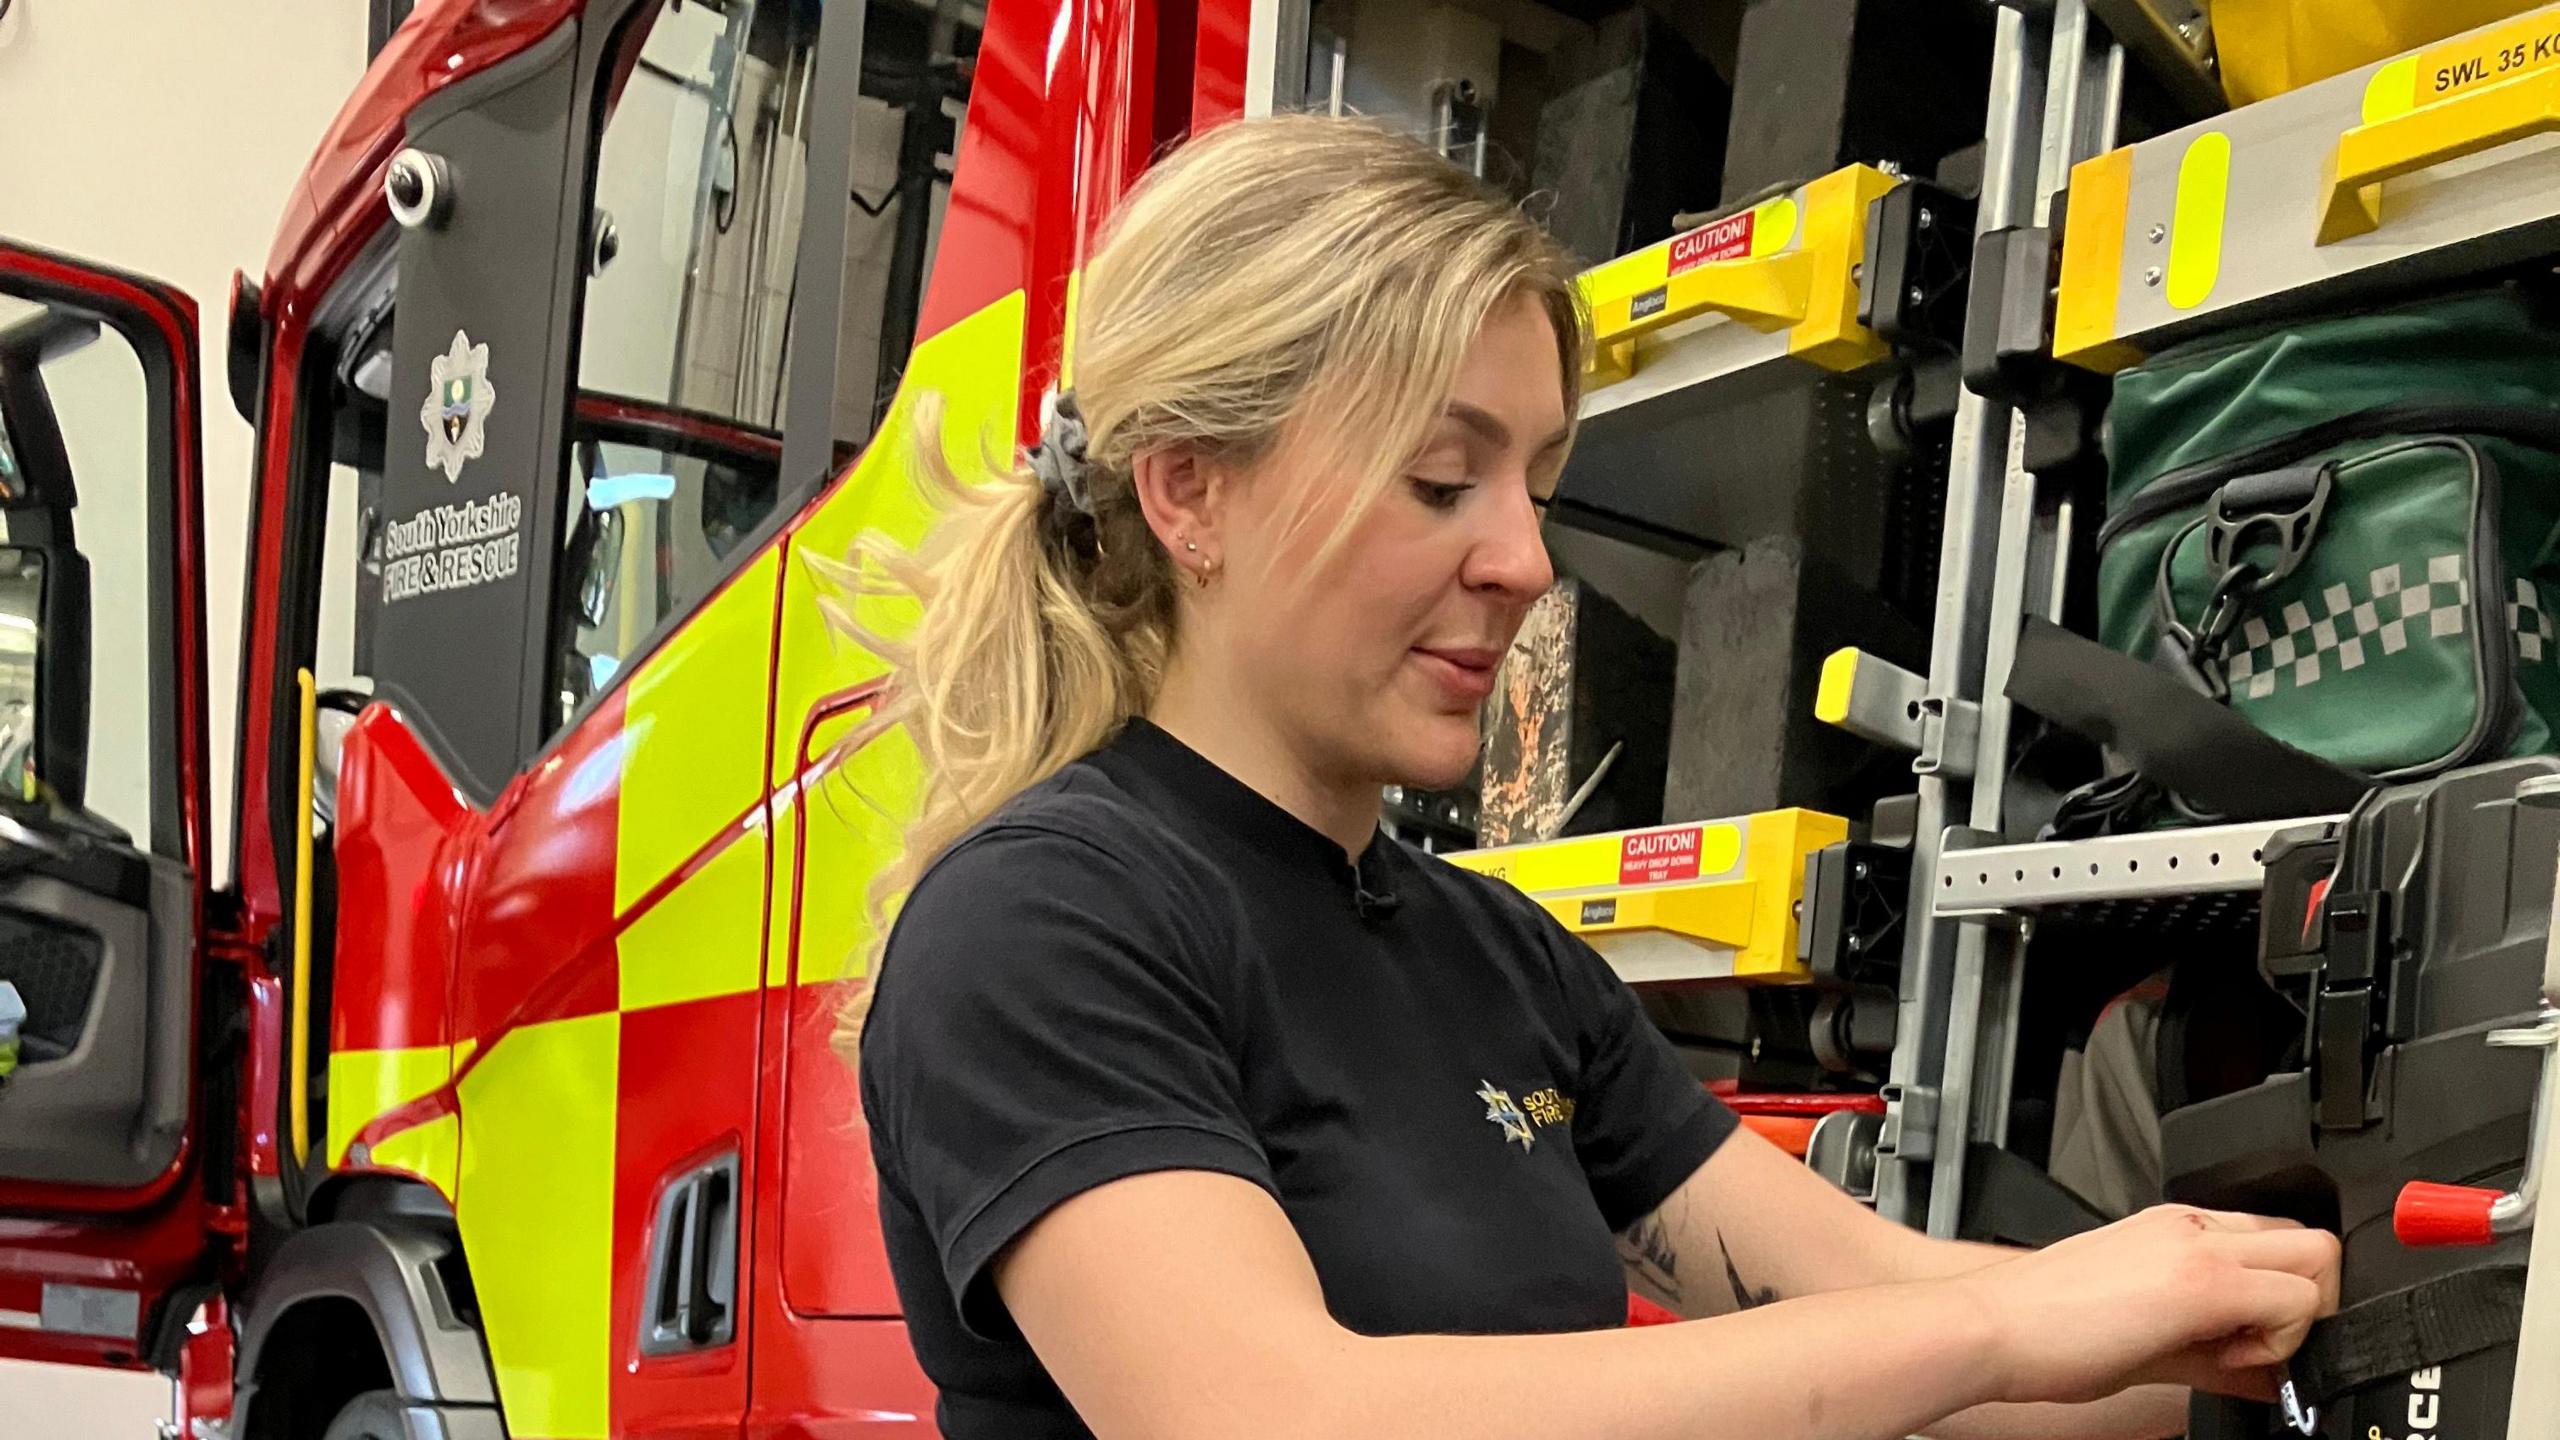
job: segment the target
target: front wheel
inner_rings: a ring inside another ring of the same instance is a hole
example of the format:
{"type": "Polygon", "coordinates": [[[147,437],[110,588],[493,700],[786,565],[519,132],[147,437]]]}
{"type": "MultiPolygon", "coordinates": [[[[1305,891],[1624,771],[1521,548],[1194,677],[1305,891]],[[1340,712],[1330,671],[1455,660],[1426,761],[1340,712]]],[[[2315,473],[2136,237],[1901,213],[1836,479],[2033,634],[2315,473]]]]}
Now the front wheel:
{"type": "Polygon", "coordinates": [[[405,1406],[396,1392],[387,1389],[359,1394],[336,1414],[322,1440],[407,1440],[408,1430],[405,1424],[405,1406]]]}

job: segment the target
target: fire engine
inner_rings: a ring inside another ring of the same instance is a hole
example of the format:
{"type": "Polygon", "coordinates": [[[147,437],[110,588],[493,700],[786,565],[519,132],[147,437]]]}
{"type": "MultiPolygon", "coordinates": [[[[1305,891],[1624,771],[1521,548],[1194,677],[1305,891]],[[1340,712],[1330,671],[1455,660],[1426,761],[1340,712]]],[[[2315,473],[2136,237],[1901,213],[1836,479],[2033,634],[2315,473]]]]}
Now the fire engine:
{"type": "MultiPolygon", "coordinates": [[[[1077,272],[1111,206],[1156,155],[1198,128],[1297,96],[1413,115],[1479,169],[1500,116],[1570,110],[1572,76],[1548,76],[1545,108],[1494,106],[1588,17],[1535,2],[1466,9],[1327,0],[1324,33],[1278,30],[1281,6],[1217,0],[429,0],[389,38],[294,187],[261,277],[238,277],[215,345],[196,302],[158,282],[0,241],[0,785],[0,932],[26,1013],[0,1111],[0,1356],[183,1373],[183,1425],[251,1440],[925,1433],[933,1411],[881,1252],[852,1076],[828,1041],[870,938],[867,883],[894,849],[917,765],[895,735],[843,754],[885,672],[840,621],[897,622],[845,577],[859,536],[913,542],[930,519],[908,456],[934,442],[964,468],[1029,437],[1066,365],[1077,272]],[[229,399],[257,434],[238,696],[208,685],[199,409],[229,399]],[[216,876],[210,707],[237,702],[231,877],[216,876]],[[942,397],[941,435],[917,435],[912,397],[942,397]]],[[[1719,222],[1601,222],[1587,248],[1619,259],[1617,366],[1664,323],[1721,314],[1716,364],[1868,367],[1952,293],[1915,268],[1898,325],[1855,301],[1870,211],[1901,173],[1856,168],[1719,222]],[[1627,297],[1670,276],[1674,314],[1627,297]]],[[[1728,908],[1769,917],[1760,938],[1714,940],[1773,973],[1797,963],[1790,899],[1728,908]]],[[[1725,91],[1702,65],[1700,116],[1661,133],[1721,148],[1725,91]]],[[[1839,828],[1759,829],[1793,863],[1839,828]]],[[[1694,835],[1657,841],[1702,885],[1694,835]]],[[[1896,139],[1968,125],[1932,112],[1896,139]]]]}

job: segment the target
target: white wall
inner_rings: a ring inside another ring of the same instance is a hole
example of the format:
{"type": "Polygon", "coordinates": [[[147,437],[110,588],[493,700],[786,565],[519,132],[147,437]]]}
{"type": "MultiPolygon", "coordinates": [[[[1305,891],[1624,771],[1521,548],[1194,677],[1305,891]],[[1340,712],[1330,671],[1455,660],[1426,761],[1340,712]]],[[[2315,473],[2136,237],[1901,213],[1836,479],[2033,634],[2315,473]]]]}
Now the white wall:
{"type": "MultiPolygon", "coordinates": [[[[366,6],[355,0],[17,0],[0,26],[0,234],[163,278],[197,296],[202,312],[213,786],[218,873],[227,874],[251,434],[228,400],[222,348],[230,278],[236,268],[260,275],[284,200],[320,135],[363,69],[366,6]]],[[[145,1440],[168,1408],[169,1386],[156,1377],[0,1366],[0,1414],[47,1417],[48,1433],[145,1440]]]]}
{"type": "Polygon", "coordinates": [[[214,828],[218,873],[228,875],[241,606],[249,494],[251,433],[228,399],[223,345],[233,270],[260,277],[283,203],[321,134],[364,69],[366,6],[358,0],[16,0],[0,24],[0,234],[158,277],[197,297],[202,322],[214,828]]]}

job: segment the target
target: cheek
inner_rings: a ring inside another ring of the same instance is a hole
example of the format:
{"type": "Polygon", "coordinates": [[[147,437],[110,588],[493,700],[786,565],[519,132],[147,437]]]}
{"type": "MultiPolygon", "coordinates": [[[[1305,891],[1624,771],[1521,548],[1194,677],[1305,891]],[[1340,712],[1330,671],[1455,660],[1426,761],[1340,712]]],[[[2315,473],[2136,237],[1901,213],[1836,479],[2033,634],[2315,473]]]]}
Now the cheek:
{"type": "Polygon", "coordinates": [[[1359,655],[1372,665],[1399,660],[1406,649],[1424,637],[1421,632],[1455,584],[1455,564],[1440,557],[1424,537],[1401,537],[1381,532],[1375,538],[1359,536],[1313,588],[1347,653],[1359,655]]]}

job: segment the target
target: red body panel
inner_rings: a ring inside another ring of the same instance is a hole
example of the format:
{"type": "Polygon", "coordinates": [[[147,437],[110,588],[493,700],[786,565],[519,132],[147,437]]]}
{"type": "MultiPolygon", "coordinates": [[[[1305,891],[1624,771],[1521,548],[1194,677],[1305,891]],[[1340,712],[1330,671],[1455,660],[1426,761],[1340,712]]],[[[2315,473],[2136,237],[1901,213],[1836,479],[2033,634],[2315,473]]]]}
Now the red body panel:
{"type": "Polygon", "coordinates": [[[413,733],[388,706],[375,705],[359,715],[341,746],[335,847],[338,871],[338,932],[330,1045],[334,1051],[399,1049],[452,1043],[453,929],[467,869],[457,839],[470,817],[470,808],[413,733]]]}
{"type": "Polygon", "coordinates": [[[652,1216],[669,1180],[728,1150],[740,1155],[740,1215],[758,1184],[754,1131],[760,997],[752,992],[622,1014],[620,1047],[625,1056],[657,1057],[638,1065],[624,1064],[619,1099],[613,1222],[614,1286],[611,1321],[616,1364],[611,1386],[614,1433],[658,1437],[733,1437],[747,1398],[749,1338],[742,1323],[737,1343],[689,1354],[643,1358],[638,1344],[652,1216]]]}
{"type": "Polygon", "coordinates": [[[1245,112],[1247,60],[1252,0],[1199,0],[1196,37],[1196,75],[1191,121],[1194,132],[1241,116],[1245,112]]]}
{"type": "MultiPolygon", "coordinates": [[[[834,1030],[858,983],[804,981],[806,864],[794,862],[784,988],[767,996],[768,1026],[764,1044],[780,1099],[766,1102],[780,1141],[780,1166],[766,1169],[783,1222],[777,1230],[781,1302],[795,1315],[816,1318],[894,1318],[901,1312],[880,1234],[877,1176],[870,1159],[855,1074],[834,1047],[834,1030]]],[[[811,755],[821,726],[861,717],[877,703],[886,686],[876,682],[850,689],[815,708],[793,739],[796,758],[811,755]]],[[[805,798],[790,807],[793,857],[806,857],[809,804],[805,798]]],[[[818,774],[803,775],[804,793],[820,783],[818,774]]]]}
{"type": "Polygon", "coordinates": [[[457,1038],[476,1038],[484,1051],[513,1026],[610,1011],[616,1006],[614,878],[625,691],[610,694],[548,757],[503,789],[474,839],[473,879],[462,919],[460,977],[454,1003],[457,1038]]]}

